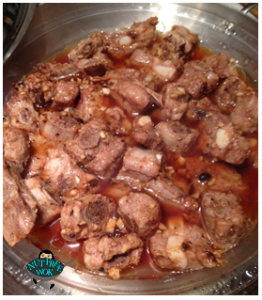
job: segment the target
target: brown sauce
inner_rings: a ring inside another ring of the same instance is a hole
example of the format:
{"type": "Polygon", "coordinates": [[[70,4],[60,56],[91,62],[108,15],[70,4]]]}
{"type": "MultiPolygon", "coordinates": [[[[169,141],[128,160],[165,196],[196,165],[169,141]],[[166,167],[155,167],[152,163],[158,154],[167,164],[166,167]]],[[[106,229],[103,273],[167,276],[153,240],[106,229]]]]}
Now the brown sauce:
{"type": "MultiPolygon", "coordinates": [[[[56,258],[65,262],[73,259],[74,263],[70,265],[85,272],[90,272],[84,267],[82,247],[83,245],[83,240],[72,242],[65,241],[60,234],[60,217],[40,229],[33,231],[28,238],[32,243],[42,250],[47,248],[53,251],[56,258]]],[[[258,169],[257,171],[247,159],[241,166],[235,166],[236,171],[241,174],[244,182],[248,184],[249,189],[245,197],[242,198],[242,203],[245,211],[249,218],[256,223],[258,219],[258,169]]],[[[140,278],[145,279],[162,277],[172,274],[178,274],[180,272],[158,268],[154,263],[148,247],[148,240],[145,240],[145,247],[140,264],[137,266],[129,266],[121,272],[121,278],[140,278]]],[[[190,213],[186,213],[168,204],[162,205],[162,223],[167,226],[181,218],[188,222],[201,225],[201,220],[199,210],[190,213]]],[[[165,150],[166,161],[164,166],[173,166],[175,170],[182,167],[177,162],[178,155],[170,151],[165,150]]],[[[52,142],[40,146],[36,141],[31,143],[31,155],[44,155],[47,148],[54,145],[52,142]]],[[[191,60],[201,59],[206,55],[214,54],[208,49],[198,46],[191,60]]],[[[102,181],[102,187],[99,192],[107,196],[112,196],[112,188],[116,185],[108,181],[102,181]]],[[[50,61],[65,63],[69,62],[67,54],[69,50],[60,54],[50,61]]],[[[195,147],[192,151],[185,156],[201,156],[206,157],[195,147]]],[[[115,63],[114,68],[124,67],[128,67],[128,60],[115,63]]],[[[108,107],[116,105],[109,98],[105,98],[105,106],[108,107]]],[[[157,111],[153,109],[151,116],[153,121],[157,122],[158,118],[157,111]]],[[[245,137],[258,140],[258,133],[246,134],[245,137]]],[[[198,127],[196,123],[191,124],[184,118],[180,121],[185,124],[198,127]]],[[[128,138],[129,145],[135,145],[134,141],[128,138]]],[[[115,230],[115,236],[121,235],[120,230],[115,230]]],[[[206,96],[212,101],[214,101],[212,94],[206,96]]],[[[255,145],[251,150],[257,150],[259,146],[255,145]]],[[[188,183],[188,179],[184,176],[183,180],[188,183]]],[[[116,202],[120,199],[115,197],[116,202]]],[[[103,272],[99,275],[105,275],[103,272]]]]}

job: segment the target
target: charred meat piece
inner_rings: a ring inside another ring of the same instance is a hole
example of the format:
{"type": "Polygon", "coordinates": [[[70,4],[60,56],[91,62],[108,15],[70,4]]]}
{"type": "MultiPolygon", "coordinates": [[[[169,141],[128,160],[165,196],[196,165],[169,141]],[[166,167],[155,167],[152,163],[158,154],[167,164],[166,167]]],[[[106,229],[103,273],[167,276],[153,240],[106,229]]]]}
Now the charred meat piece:
{"type": "Polygon", "coordinates": [[[235,65],[235,60],[230,58],[229,54],[228,54],[224,52],[218,54],[207,56],[205,56],[202,60],[206,63],[211,66],[215,73],[221,78],[226,78],[230,76],[237,75],[237,71],[235,65]]]}
{"type": "Polygon", "coordinates": [[[107,107],[103,106],[104,102],[104,94],[103,94],[101,86],[97,84],[96,85],[92,84],[83,83],[80,87],[80,98],[76,108],[79,118],[81,118],[84,122],[88,122],[92,117],[100,117],[104,116],[104,112],[106,108],[107,107]]]}
{"type": "Polygon", "coordinates": [[[164,268],[173,269],[178,271],[191,270],[195,270],[203,268],[203,267],[212,268],[219,265],[218,260],[211,247],[211,245],[205,234],[204,230],[197,225],[193,225],[187,224],[183,222],[177,222],[175,228],[156,233],[156,234],[149,239],[150,243],[149,242],[150,251],[153,256],[153,260],[159,267],[164,268]]]}
{"type": "Polygon", "coordinates": [[[38,208],[38,212],[35,226],[37,227],[41,227],[45,225],[52,220],[60,215],[62,207],[57,201],[53,199],[45,189],[43,185],[43,184],[38,176],[36,176],[31,178],[25,179],[25,184],[32,195],[37,202],[38,208]]]}
{"type": "Polygon", "coordinates": [[[120,107],[116,106],[115,107],[111,107],[106,110],[105,113],[105,119],[110,128],[115,134],[120,135],[129,135],[129,133],[132,128],[132,126],[130,122],[125,115],[123,111],[120,107]]]}
{"type": "Polygon", "coordinates": [[[258,96],[256,92],[252,91],[250,92],[243,92],[242,94],[238,94],[237,99],[236,105],[230,115],[230,119],[233,124],[244,133],[252,133],[258,130],[258,96]]]}
{"type": "Polygon", "coordinates": [[[183,87],[176,83],[168,83],[163,89],[165,93],[164,95],[163,102],[163,106],[164,106],[162,110],[160,110],[160,118],[165,121],[168,120],[176,121],[181,119],[183,115],[187,110],[188,106],[188,102],[190,98],[190,96],[188,95],[183,87]]]}
{"type": "Polygon", "coordinates": [[[213,157],[235,165],[239,165],[243,163],[246,158],[248,157],[250,152],[249,147],[250,145],[249,140],[241,136],[230,122],[229,117],[220,113],[214,113],[213,115],[209,115],[202,119],[201,122],[204,129],[202,138],[207,140],[203,149],[203,152],[212,156],[213,157]]]}
{"type": "Polygon", "coordinates": [[[132,133],[133,137],[138,143],[147,147],[153,150],[156,149],[161,149],[162,145],[161,144],[162,140],[160,135],[158,131],[155,130],[154,125],[150,117],[148,116],[139,116],[134,119],[133,124],[133,128],[132,133]]]}
{"type": "Polygon", "coordinates": [[[227,192],[231,191],[236,193],[240,195],[240,194],[244,193],[245,194],[248,189],[247,185],[243,180],[241,175],[232,167],[222,162],[213,163],[208,160],[201,157],[187,157],[185,160],[185,165],[187,170],[188,170],[191,181],[194,188],[194,192],[199,192],[201,193],[206,190],[211,189],[217,191],[223,192],[227,192]],[[210,175],[203,178],[203,174],[210,175]]]}
{"type": "Polygon", "coordinates": [[[74,139],[65,143],[65,148],[68,153],[81,165],[85,168],[90,172],[100,176],[107,177],[111,177],[124,153],[125,149],[125,142],[119,137],[114,136],[110,133],[106,124],[102,120],[98,119],[93,119],[83,126],[79,131],[79,132],[74,139]]]}
{"type": "Polygon", "coordinates": [[[80,199],[67,202],[64,206],[61,213],[61,219],[60,223],[61,227],[61,235],[65,240],[70,241],[75,241],[80,239],[89,238],[95,236],[102,236],[106,234],[106,227],[108,222],[111,215],[116,209],[116,203],[109,198],[98,194],[96,195],[87,195],[80,199]]]}
{"type": "Polygon", "coordinates": [[[51,148],[47,150],[47,159],[43,170],[40,175],[41,179],[45,182],[45,189],[59,202],[63,201],[67,202],[71,200],[76,200],[82,197],[86,194],[90,193],[94,193],[98,190],[100,185],[98,180],[96,176],[87,173],[78,167],[62,149],[51,149],[51,148]]]}
{"type": "Polygon", "coordinates": [[[24,130],[28,132],[35,132],[37,128],[39,120],[39,118],[38,114],[35,110],[29,95],[27,93],[23,92],[14,96],[6,103],[4,111],[4,115],[9,118],[10,125],[16,128],[24,130]]]}
{"type": "Polygon", "coordinates": [[[160,206],[154,199],[147,195],[143,193],[131,193],[121,198],[118,203],[119,207],[118,211],[122,218],[125,225],[131,232],[135,232],[144,238],[153,235],[159,224],[161,220],[161,210],[160,206]]]}
{"type": "Polygon", "coordinates": [[[230,192],[226,193],[222,193],[218,191],[207,190],[203,193],[202,198],[201,210],[204,223],[205,227],[214,246],[226,250],[236,245],[243,237],[246,232],[247,228],[247,217],[242,207],[241,203],[241,199],[235,194],[230,192]]]}
{"type": "Polygon", "coordinates": [[[143,22],[133,23],[130,28],[124,28],[116,32],[106,33],[101,34],[102,39],[108,53],[110,57],[114,58],[119,59],[126,57],[132,53],[135,49],[149,46],[156,38],[156,32],[155,27],[159,20],[155,17],[153,17],[143,22]]]}
{"type": "Polygon", "coordinates": [[[37,215],[37,202],[33,198],[30,193],[26,188],[23,183],[22,178],[10,168],[10,170],[4,162],[3,167],[3,234],[5,239],[11,247],[13,246],[28,235],[31,231],[34,226],[37,215]]]}
{"type": "Polygon", "coordinates": [[[183,26],[174,25],[171,30],[164,34],[162,39],[160,43],[156,43],[153,45],[152,54],[159,57],[164,60],[169,59],[174,60],[178,59],[182,59],[185,61],[190,58],[199,42],[198,35],[191,32],[183,26]]]}
{"type": "Polygon", "coordinates": [[[187,152],[192,146],[198,137],[199,133],[197,129],[191,128],[185,125],[182,125],[179,121],[175,121],[163,122],[163,121],[157,124],[156,129],[160,134],[167,149],[180,153],[187,152]]]}
{"type": "Polygon", "coordinates": [[[40,134],[44,137],[52,141],[60,142],[62,143],[73,138],[77,132],[80,128],[80,125],[76,119],[70,116],[70,114],[64,111],[60,112],[54,112],[46,111],[41,114],[40,119],[40,134]]]}
{"type": "Polygon", "coordinates": [[[196,200],[187,193],[180,185],[176,180],[173,181],[166,177],[160,176],[153,179],[148,183],[146,184],[145,189],[148,193],[158,198],[160,202],[172,205],[181,209],[186,210],[195,210],[198,208],[198,204],[196,200]]]}
{"type": "Polygon", "coordinates": [[[78,85],[74,82],[69,82],[60,80],[57,84],[55,90],[55,94],[53,98],[53,102],[51,106],[54,110],[63,110],[68,107],[73,107],[74,105],[75,100],[79,93],[79,89],[78,85]]]}
{"type": "Polygon", "coordinates": [[[131,56],[130,59],[131,64],[135,66],[143,67],[148,71],[146,72],[151,73],[159,78],[163,81],[171,81],[179,77],[182,73],[183,61],[179,59],[173,60],[174,61],[168,60],[163,60],[157,57],[155,57],[148,52],[142,49],[136,49],[131,56]]]}
{"type": "Polygon", "coordinates": [[[133,264],[137,265],[140,261],[141,256],[143,251],[143,243],[137,234],[131,233],[132,234],[127,234],[121,237],[111,238],[107,236],[102,237],[101,239],[93,237],[84,242],[83,248],[84,254],[84,262],[86,267],[90,270],[98,270],[102,268],[115,280],[120,279],[120,271],[128,266],[133,264]]]}
{"type": "Polygon", "coordinates": [[[205,97],[200,100],[193,100],[189,101],[188,105],[188,109],[185,115],[186,115],[186,118],[191,121],[197,121],[209,114],[211,113],[211,114],[215,112],[221,112],[220,108],[214,104],[206,97],[205,97]]]}
{"type": "Polygon", "coordinates": [[[6,161],[6,163],[19,173],[22,173],[24,169],[26,163],[29,157],[29,139],[28,135],[25,131],[12,127],[10,127],[4,132],[3,137],[3,156],[6,161]]]}
{"type": "Polygon", "coordinates": [[[154,151],[150,150],[146,150],[136,147],[128,149],[125,154],[123,161],[123,165],[116,178],[119,180],[123,180],[126,183],[141,190],[143,184],[147,182],[153,178],[158,176],[161,168],[163,158],[163,154],[155,150],[154,151]]]}
{"type": "Polygon", "coordinates": [[[202,61],[190,61],[184,65],[184,71],[182,75],[178,80],[177,83],[185,88],[186,92],[194,99],[200,99],[202,96],[211,92],[217,87],[219,79],[218,75],[217,75],[209,65],[202,61]]]}
{"type": "Polygon", "coordinates": [[[230,113],[234,108],[235,107],[238,95],[242,95],[246,89],[247,88],[245,83],[239,78],[235,76],[231,76],[224,80],[222,84],[220,84],[215,93],[215,100],[218,106],[222,111],[226,113],[230,113]]]}

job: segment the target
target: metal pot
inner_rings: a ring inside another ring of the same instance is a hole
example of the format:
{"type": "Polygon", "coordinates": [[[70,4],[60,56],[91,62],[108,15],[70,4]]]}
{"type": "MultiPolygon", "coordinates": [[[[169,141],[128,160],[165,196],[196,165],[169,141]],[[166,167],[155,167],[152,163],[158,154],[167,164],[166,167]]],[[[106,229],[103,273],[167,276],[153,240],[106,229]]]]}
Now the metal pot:
{"type": "MultiPolygon", "coordinates": [[[[38,24],[34,18],[34,26],[4,65],[4,96],[10,91],[13,82],[20,79],[23,75],[32,71],[34,66],[51,58],[56,54],[77,43],[94,31],[111,30],[129,25],[134,22],[141,21],[153,16],[158,16],[160,23],[157,28],[162,31],[169,30],[173,24],[183,25],[199,35],[200,40],[203,45],[217,52],[227,51],[234,58],[256,84],[258,77],[258,27],[257,22],[239,12],[219,4],[120,4],[47,4],[42,7],[42,11],[38,10],[36,17],[40,19],[38,24]]],[[[23,240],[12,248],[4,242],[4,272],[14,280],[16,280],[30,291],[40,294],[133,294],[229,294],[234,293],[258,278],[258,229],[256,228],[236,247],[230,250],[223,256],[228,262],[225,267],[220,267],[189,272],[159,279],[141,280],[136,279],[115,281],[104,277],[99,277],[84,273],[78,272],[68,266],[56,281],[57,288],[51,291],[45,288],[45,283],[35,286],[28,275],[23,269],[25,263],[35,257],[39,251],[36,247],[23,240]]]]}

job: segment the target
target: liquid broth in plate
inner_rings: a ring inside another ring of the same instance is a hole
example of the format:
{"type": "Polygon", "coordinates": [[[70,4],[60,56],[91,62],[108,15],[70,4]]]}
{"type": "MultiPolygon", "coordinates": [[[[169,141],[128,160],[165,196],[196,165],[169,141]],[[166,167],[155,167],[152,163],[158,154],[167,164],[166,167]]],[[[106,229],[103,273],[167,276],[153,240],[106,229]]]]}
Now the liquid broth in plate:
{"type": "MultiPolygon", "coordinates": [[[[83,258],[83,239],[76,242],[69,242],[63,239],[60,234],[60,217],[42,228],[35,230],[29,235],[28,239],[41,250],[46,248],[53,251],[56,258],[63,261],[74,260],[72,267],[85,272],[90,272],[84,267],[83,258]]],[[[243,208],[248,217],[255,223],[257,223],[258,217],[258,170],[253,167],[248,158],[241,166],[233,166],[237,172],[241,175],[244,183],[248,184],[249,188],[245,195],[241,195],[243,208]]],[[[153,262],[152,256],[149,251],[148,240],[145,240],[145,248],[143,252],[141,260],[138,266],[129,266],[121,272],[121,278],[141,278],[143,279],[156,278],[180,273],[181,272],[158,268],[153,262]]],[[[165,204],[161,204],[162,212],[162,222],[165,226],[169,227],[183,219],[192,224],[202,225],[199,210],[189,213],[187,213],[171,205],[165,204]]],[[[101,189],[97,192],[106,196],[113,197],[116,202],[124,195],[129,192],[132,188],[123,185],[123,194],[116,195],[115,189],[116,183],[106,180],[102,180],[101,189]]],[[[45,155],[45,151],[50,147],[54,147],[54,143],[39,144],[38,138],[31,142],[31,155],[45,155]]],[[[172,166],[176,171],[181,167],[177,161],[179,156],[171,151],[163,150],[166,160],[164,166],[172,166]]],[[[198,45],[191,60],[198,60],[214,52],[198,45]]],[[[196,146],[188,153],[183,157],[200,157],[207,158],[203,153],[198,150],[196,146]]],[[[67,54],[69,50],[55,57],[52,61],[63,63],[69,62],[67,54]]],[[[152,119],[155,124],[159,121],[158,112],[153,105],[149,111],[152,119]]],[[[128,67],[128,59],[121,61],[115,61],[113,68],[128,67]]],[[[200,130],[198,124],[189,122],[184,116],[180,121],[182,124],[189,125],[200,130]]],[[[104,101],[104,105],[106,108],[115,106],[115,102],[105,96],[104,101]]],[[[134,146],[136,143],[130,136],[123,137],[128,145],[134,146]]],[[[258,133],[245,134],[246,138],[258,140],[258,133]]],[[[116,227],[115,234],[110,236],[120,236],[124,234],[116,227]]],[[[214,98],[213,94],[208,94],[207,97],[214,102],[214,98]]],[[[189,184],[189,180],[184,175],[183,180],[189,184]]],[[[259,145],[254,145],[253,150],[257,150],[259,145]]],[[[116,175],[121,167],[121,164],[113,176],[116,175]]],[[[129,116],[129,121],[132,121],[133,117],[129,116]]],[[[26,177],[26,170],[22,175],[26,177]]],[[[105,273],[98,273],[102,276],[105,273]]]]}

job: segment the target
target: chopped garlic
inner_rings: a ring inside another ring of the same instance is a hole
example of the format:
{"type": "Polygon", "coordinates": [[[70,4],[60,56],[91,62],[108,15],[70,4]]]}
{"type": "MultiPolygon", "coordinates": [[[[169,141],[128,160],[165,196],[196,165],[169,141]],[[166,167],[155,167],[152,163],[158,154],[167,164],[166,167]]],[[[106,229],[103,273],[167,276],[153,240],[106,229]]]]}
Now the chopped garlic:
{"type": "Polygon", "coordinates": [[[116,220],[112,218],[110,218],[108,222],[106,228],[106,232],[108,233],[112,233],[113,235],[115,228],[116,224],[116,220]]]}
{"type": "Polygon", "coordinates": [[[108,273],[110,277],[111,277],[115,280],[118,280],[120,277],[120,270],[115,268],[111,268],[113,269],[109,269],[108,273]]]}
{"type": "Polygon", "coordinates": [[[132,38],[128,36],[125,36],[121,38],[119,42],[120,45],[130,45],[132,42],[132,38]]]}
{"type": "Polygon", "coordinates": [[[221,129],[218,129],[216,136],[216,143],[220,149],[224,149],[229,145],[230,141],[230,139],[228,133],[227,134],[226,130],[219,128],[221,129]]]}
{"type": "Polygon", "coordinates": [[[138,120],[139,125],[143,126],[146,125],[146,124],[151,122],[151,118],[148,116],[142,116],[139,120],[139,122],[138,120]]]}
{"type": "Polygon", "coordinates": [[[184,159],[181,155],[180,157],[179,155],[178,162],[181,166],[184,165],[185,161],[185,157],[184,159]]]}

